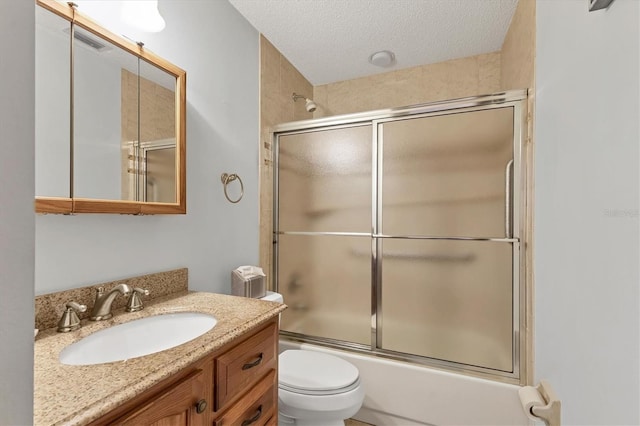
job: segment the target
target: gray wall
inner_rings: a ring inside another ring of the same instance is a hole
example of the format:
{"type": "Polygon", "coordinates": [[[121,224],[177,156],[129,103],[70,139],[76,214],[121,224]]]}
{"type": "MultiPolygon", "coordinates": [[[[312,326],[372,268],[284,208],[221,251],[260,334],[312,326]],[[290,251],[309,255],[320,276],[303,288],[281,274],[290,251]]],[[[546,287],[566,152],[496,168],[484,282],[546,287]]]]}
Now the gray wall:
{"type": "Polygon", "coordinates": [[[0,134],[0,349],[0,425],[27,425],[32,423],[33,403],[33,328],[34,311],[33,307],[34,287],[34,217],[33,208],[34,186],[34,16],[34,2],[30,1],[3,2],[0,17],[0,134]]]}
{"type": "Polygon", "coordinates": [[[633,0],[616,0],[607,11],[587,12],[587,0],[537,1],[536,129],[535,254],[536,307],[535,354],[537,379],[549,378],[562,400],[563,424],[639,424],[639,350],[639,188],[640,2],[633,0]]]}
{"type": "Polygon", "coordinates": [[[160,9],[166,21],[166,28],[158,34],[127,33],[130,38],[145,41],[145,47],[179,66],[187,71],[187,216],[78,215],[74,216],[45,215],[36,217],[36,295],[108,280],[181,267],[189,267],[191,289],[216,292],[229,292],[230,270],[240,265],[256,263],[258,259],[258,35],[257,31],[226,1],[161,1],[160,9]],[[220,178],[222,172],[238,173],[244,182],[245,196],[240,203],[233,205],[224,200],[220,178]]]}

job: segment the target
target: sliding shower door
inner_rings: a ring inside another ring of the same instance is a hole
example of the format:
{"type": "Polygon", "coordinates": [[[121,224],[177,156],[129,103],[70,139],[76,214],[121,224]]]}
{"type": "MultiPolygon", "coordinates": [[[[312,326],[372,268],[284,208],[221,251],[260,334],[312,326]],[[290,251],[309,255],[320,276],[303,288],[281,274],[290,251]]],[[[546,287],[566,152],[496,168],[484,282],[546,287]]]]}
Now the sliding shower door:
{"type": "Polygon", "coordinates": [[[380,246],[381,291],[378,348],[509,372],[513,371],[513,293],[512,288],[514,247],[511,241],[511,171],[514,155],[514,110],[510,107],[459,112],[390,121],[379,124],[378,133],[381,156],[379,230],[383,242],[380,246]]]}
{"type": "Polygon", "coordinates": [[[278,291],[282,293],[289,309],[282,314],[281,330],[317,337],[369,345],[371,332],[371,215],[372,149],[371,126],[367,125],[285,135],[279,137],[277,191],[278,195],[277,214],[279,218],[277,229],[281,234],[278,239],[278,257],[285,260],[277,264],[278,291]]]}
{"type": "Polygon", "coordinates": [[[392,238],[382,241],[382,295],[379,348],[387,350],[509,372],[512,371],[512,338],[513,334],[512,315],[512,250],[509,244],[478,241],[421,240],[405,240],[392,238]]]}
{"type": "Polygon", "coordinates": [[[514,153],[514,108],[494,108],[485,110],[462,112],[392,121],[379,124],[378,131],[381,146],[382,178],[381,192],[382,200],[382,232],[396,235],[420,235],[438,237],[455,237],[492,238],[505,236],[505,207],[508,199],[505,195],[509,185],[505,180],[510,170],[514,153]]]}
{"type": "Polygon", "coordinates": [[[518,92],[509,100],[505,93],[486,99],[436,104],[361,114],[328,120],[291,123],[275,133],[276,169],[274,215],[275,283],[290,308],[282,314],[282,333],[304,340],[359,350],[399,359],[517,379],[521,373],[523,293],[521,288],[522,254],[520,249],[523,179],[521,151],[525,93],[518,92]]]}

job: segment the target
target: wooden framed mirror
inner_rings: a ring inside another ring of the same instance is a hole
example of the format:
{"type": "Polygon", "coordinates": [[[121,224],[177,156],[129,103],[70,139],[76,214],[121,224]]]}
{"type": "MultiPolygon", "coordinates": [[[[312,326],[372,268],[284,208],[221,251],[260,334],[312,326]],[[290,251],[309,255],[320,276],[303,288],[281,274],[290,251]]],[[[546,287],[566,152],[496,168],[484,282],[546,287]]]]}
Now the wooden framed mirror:
{"type": "Polygon", "coordinates": [[[112,33],[68,5],[52,0],[36,0],[36,140],[36,213],[186,214],[186,72],[145,49],[142,43],[134,43],[112,33]]]}

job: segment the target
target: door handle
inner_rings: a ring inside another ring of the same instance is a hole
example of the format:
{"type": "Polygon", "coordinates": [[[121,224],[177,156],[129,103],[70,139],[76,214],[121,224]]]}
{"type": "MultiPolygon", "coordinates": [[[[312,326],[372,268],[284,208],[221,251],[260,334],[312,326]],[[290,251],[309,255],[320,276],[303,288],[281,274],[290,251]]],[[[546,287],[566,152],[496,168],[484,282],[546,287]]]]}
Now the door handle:
{"type": "Polygon", "coordinates": [[[507,164],[505,171],[505,238],[512,238],[511,212],[512,208],[511,192],[511,185],[513,165],[513,158],[507,164]]]}

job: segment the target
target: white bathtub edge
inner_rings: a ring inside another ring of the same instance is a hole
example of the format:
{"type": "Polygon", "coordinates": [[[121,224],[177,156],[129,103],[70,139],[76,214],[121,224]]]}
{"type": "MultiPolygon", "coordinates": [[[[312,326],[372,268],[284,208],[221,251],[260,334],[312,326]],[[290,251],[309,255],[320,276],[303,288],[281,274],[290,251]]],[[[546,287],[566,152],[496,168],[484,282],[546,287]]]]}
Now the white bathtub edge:
{"type": "Polygon", "coordinates": [[[528,426],[532,424],[523,411],[518,395],[519,386],[433,369],[421,366],[303,343],[293,342],[281,338],[279,350],[296,349],[314,350],[333,354],[349,361],[359,369],[362,384],[365,389],[365,400],[362,408],[353,418],[379,426],[448,425],[465,425],[474,426],[493,425],[528,426]]]}

